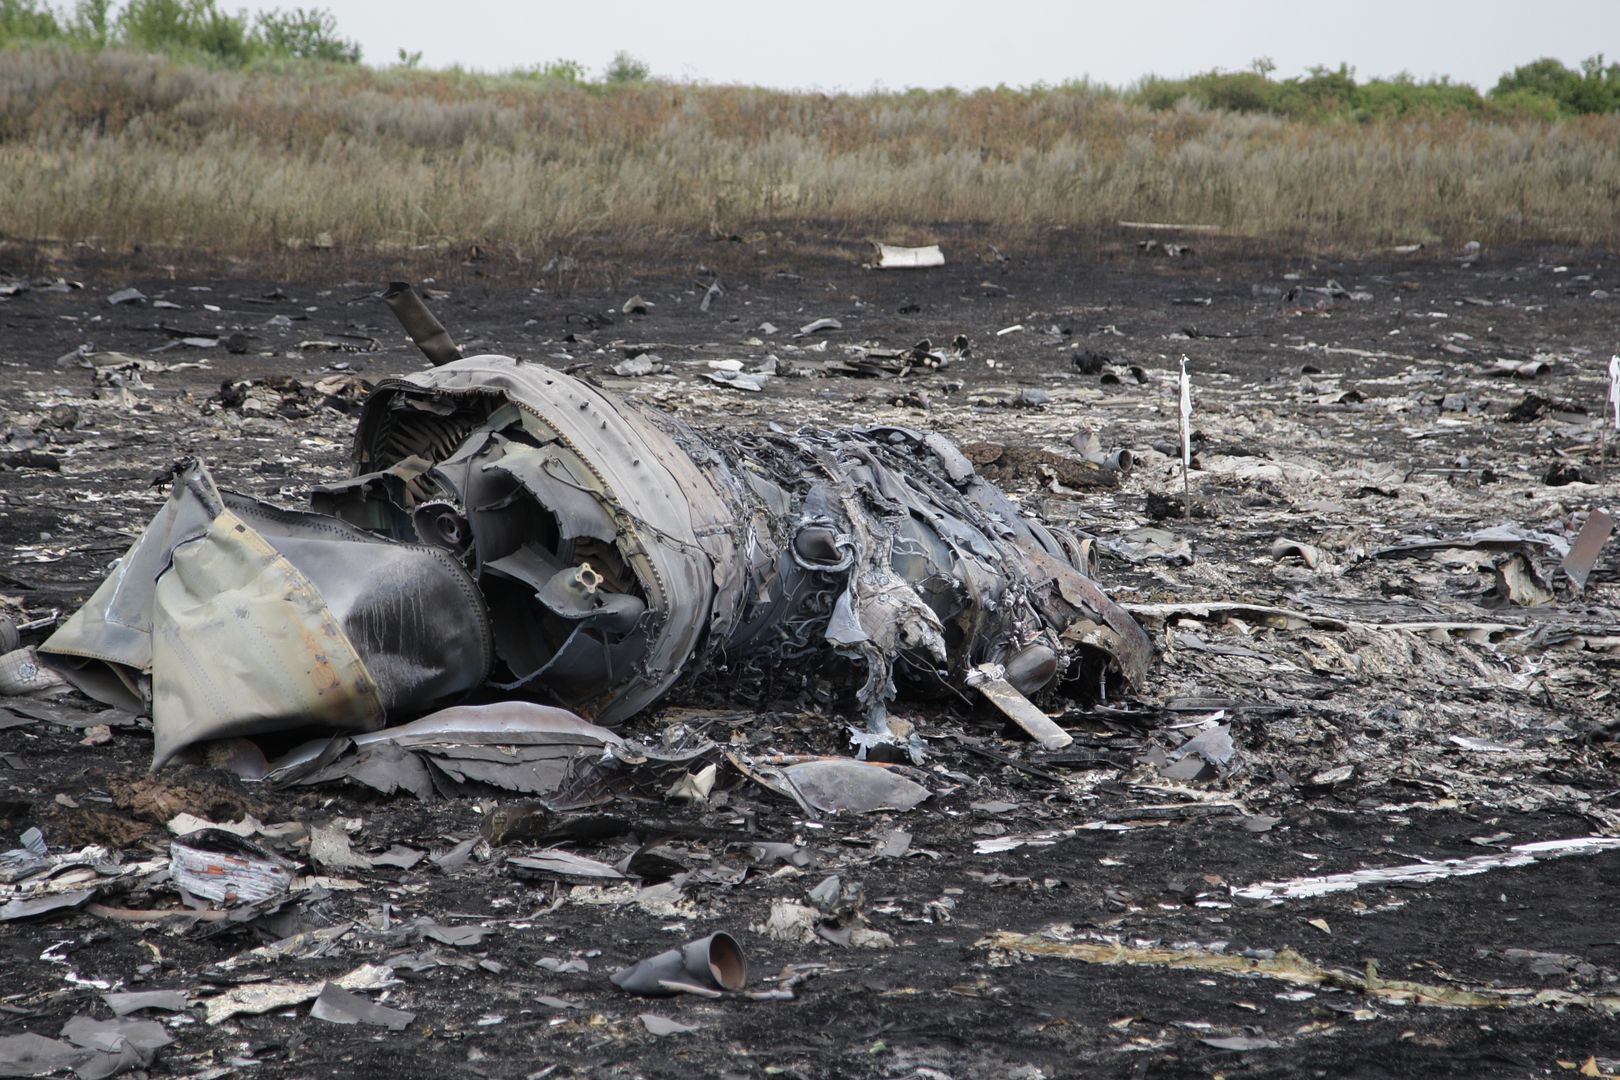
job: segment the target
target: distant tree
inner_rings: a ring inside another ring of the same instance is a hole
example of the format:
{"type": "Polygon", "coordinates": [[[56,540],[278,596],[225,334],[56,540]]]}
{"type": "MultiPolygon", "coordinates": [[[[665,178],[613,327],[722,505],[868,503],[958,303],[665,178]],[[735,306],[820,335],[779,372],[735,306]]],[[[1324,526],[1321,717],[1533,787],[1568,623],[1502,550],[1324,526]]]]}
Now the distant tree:
{"type": "Polygon", "coordinates": [[[116,20],[117,36],[122,43],[138,48],[167,52],[201,54],[231,65],[244,64],[253,54],[245,13],[230,14],[219,9],[214,0],[130,0],[116,20]]]}
{"type": "Polygon", "coordinates": [[[34,0],[0,0],[0,45],[12,42],[51,40],[64,35],[55,13],[51,8],[34,0]]]}
{"type": "Polygon", "coordinates": [[[1192,97],[1208,107],[1237,112],[1275,111],[1276,99],[1276,85],[1260,72],[1231,72],[1211,71],[1188,79],[1192,97]]]}
{"type": "Polygon", "coordinates": [[[1603,113],[1620,111],[1620,64],[1604,64],[1604,54],[1598,54],[1582,61],[1582,81],[1575,94],[1576,111],[1584,113],[1603,113]]]}
{"type": "Polygon", "coordinates": [[[1541,94],[1558,101],[1568,92],[1570,85],[1580,77],[1555,58],[1543,58],[1517,67],[1511,73],[1502,76],[1489,94],[1494,97],[1517,91],[1524,91],[1541,94]]]}
{"type": "MultiPolygon", "coordinates": [[[[1475,87],[1441,78],[1418,82],[1408,74],[1358,83],[1353,68],[1342,63],[1336,68],[1315,65],[1305,76],[1277,80],[1270,77],[1276,66],[1266,57],[1251,62],[1251,71],[1211,71],[1176,80],[1145,78],[1129,93],[1135,100],[1153,109],[1169,109],[1182,100],[1191,100],[1207,108],[1236,112],[1262,112],[1311,121],[1392,119],[1404,116],[1483,112],[1486,103],[1475,87]]],[[[1537,110],[1517,101],[1498,103],[1498,113],[1510,115],[1539,115],[1537,110]]]]}
{"type": "Polygon", "coordinates": [[[66,22],[66,30],[69,37],[78,43],[101,49],[110,43],[113,29],[111,10],[112,0],[77,0],[73,13],[66,22]]]}
{"type": "Polygon", "coordinates": [[[650,78],[651,70],[648,64],[625,51],[619,50],[604,72],[604,81],[610,84],[625,84],[643,82],[650,78]]]}
{"type": "Polygon", "coordinates": [[[115,0],[74,0],[71,12],[46,0],[0,0],[0,45],[12,42],[62,40],[97,49],[114,45],[210,59],[237,67],[258,56],[350,63],[360,62],[360,46],[339,36],[335,19],[329,11],[317,8],[263,11],[250,23],[248,13],[223,11],[215,0],[128,0],[114,15],[115,0]]]}
{"type": "Polygon", "coordinates": [[[1283,86],[1288,90],[1282,102],[1284,112],[1302,116],[1329,116],[1342,114],[1354,108],[1359,96],[1353,68],[1341,63],[1337,70],[1318,65],[1310,68],[1305,78],[1286,80],[1283,86]]]}
{"type": "Polygon", "coordinates": [[[354,64],[360,63],[361,55],[360,45],[339,36],[335,17],[328,10],[313,8],[294,8],[288,11],[273,10],[259,13],[253,32],[254,43],[270,56],[354,64]]]}
{"type": "Polygon", "coordinates": [[[1543,58],[1517,68],[1500,79],[1488,95],[1494,100],[1524,103],[1537,96],[1555,103],[1562,114],[1575,115],[1620,111],[1620,64],[1604,64],[1604,57],[1600,54],[1583,61],[1581,71],[1571,70],[1555,58],[1543,58]]]}

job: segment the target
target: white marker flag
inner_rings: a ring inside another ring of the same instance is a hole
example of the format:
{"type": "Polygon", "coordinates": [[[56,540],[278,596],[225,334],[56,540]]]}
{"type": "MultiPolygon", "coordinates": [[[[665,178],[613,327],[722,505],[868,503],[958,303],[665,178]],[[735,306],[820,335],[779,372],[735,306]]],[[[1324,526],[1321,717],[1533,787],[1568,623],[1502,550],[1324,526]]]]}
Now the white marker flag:
{"type": "Polygon", "coordinates": [[[1608,402],[1612,412],[1615,429],[1620,432],[1620,355],[1612,356],[1608,368],[1608,402]]]}
{"type": "Polygon", "coordinates": [[[1180,398],[1179,402],[1181,433],[1182,458],[1184,477],[1190,468],[1190,423],[1191,411],[1190,378],[1187,371],[1187,358],[1182,355],[1180,363],[1180,398]]]}

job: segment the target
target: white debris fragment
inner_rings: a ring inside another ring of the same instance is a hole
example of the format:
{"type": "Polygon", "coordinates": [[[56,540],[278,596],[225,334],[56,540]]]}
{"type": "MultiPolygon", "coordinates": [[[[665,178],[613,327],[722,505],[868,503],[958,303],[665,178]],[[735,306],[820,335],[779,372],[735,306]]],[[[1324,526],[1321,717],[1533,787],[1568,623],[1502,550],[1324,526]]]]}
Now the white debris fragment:
{"type": "Polygon", "coordinates": [[[878,257],[876,263],[870,265],[875,269],[917,269],[944,266],[945,260],[940,245],[931,245],[918,247],[907,247],[876,243],[878,257]]]}
{"type": "Polygon", "coordinates": [[[1496,869],[1527,866],[1544,861],[1620,848],[1620,837],[1589,836],[1564,840],[1536,842],[1519,845],[1499,854],[1447,859],[1302,878],[1278,882],[1263,882],[1231,890],[1236,899],[1279,901],[1306,898],[1353,890],[1364,885],[1421,884],[1453,877],[1470,876],[1496,869]]]}
{"type": "MultiPolygon", "coordinates": [[[[210,1025],[216,1025],[235,1015],[259,1015],[317,999],[328,984],[322,980],[305,982],[260,983],[238,986],[205,1002],[205,1020],[210,1025]]],[[[392,968],[385,965],[363,964],[331,983],[347,991],[379,990],[397,984],[392,968]]]]}

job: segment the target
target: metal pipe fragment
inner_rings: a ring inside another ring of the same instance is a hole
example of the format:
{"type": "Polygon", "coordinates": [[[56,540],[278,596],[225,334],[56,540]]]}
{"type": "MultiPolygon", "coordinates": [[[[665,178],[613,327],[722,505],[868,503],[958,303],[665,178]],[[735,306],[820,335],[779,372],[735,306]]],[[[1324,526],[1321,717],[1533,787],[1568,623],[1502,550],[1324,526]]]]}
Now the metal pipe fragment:
{"type": "Polygon", "coordinates": [[[405,282],[392,282],[382,296],[413,341],[435,366],[461,359],[461,352],[444,327],[429,310],[411,285],[405,282]]]}
{"type": "Polygon", "coordinates": [[[693,993],[702,996],[719,996],[721,991],[740,991],[746,983],[747,963],[741,947],[732,936],[724,932],[716,933],[667,951],[615,972],[609,979],[617,986],[631,993],[649,996],[664,996],[682,993],[693,993]]]}

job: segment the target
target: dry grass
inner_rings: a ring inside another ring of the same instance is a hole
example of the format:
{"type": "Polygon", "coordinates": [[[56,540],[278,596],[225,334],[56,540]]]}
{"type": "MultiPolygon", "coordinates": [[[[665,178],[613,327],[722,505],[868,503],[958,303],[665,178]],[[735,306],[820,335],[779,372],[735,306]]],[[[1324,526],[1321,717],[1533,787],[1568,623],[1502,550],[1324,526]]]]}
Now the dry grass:
{"type": "Polygon", "coordinates": [[[515,256],[541,259],[595,236],[633,247],[692,232],[738,233],[838,221],[846,235],[926,236],[930,230],[982,226],[1011,243],[1036,241],[1050,229],[1101,229],[1122,218],[1211,223],[1243,235],[1343,248],[1411,240],[1620,244],[1620,115],[1549,122],[1446,118],[1400,122],[1316,124],[1184,107],[1158,113],[1082,89],[845,96],[649,83],[607,90],[519,77],[304,66],[281,72],[213,72],[147,56],[43,48],[0,53],[0,237],[86,241],[118,252],[141,246],[251,259],[286,250],[287,239],[330,234],[339,250],[354,255],[473,243],[515,256]]]}

